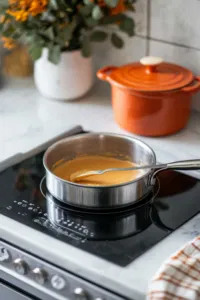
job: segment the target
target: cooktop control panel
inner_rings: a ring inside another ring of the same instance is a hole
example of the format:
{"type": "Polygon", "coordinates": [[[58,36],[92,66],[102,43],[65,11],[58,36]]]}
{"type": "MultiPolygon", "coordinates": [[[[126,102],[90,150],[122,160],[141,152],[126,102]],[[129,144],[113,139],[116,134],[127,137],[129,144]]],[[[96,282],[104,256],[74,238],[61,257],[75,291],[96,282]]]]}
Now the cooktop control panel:
{"type": "Polygon", "coordinates": [[[37,289],[46,294],[48,294],[59,300],[124,300],[124,299],[90,283],[72,274],[55,267],[50,264],[43,261],[0,240],[0,269],[4,272],[29,285],[37,289]]]}

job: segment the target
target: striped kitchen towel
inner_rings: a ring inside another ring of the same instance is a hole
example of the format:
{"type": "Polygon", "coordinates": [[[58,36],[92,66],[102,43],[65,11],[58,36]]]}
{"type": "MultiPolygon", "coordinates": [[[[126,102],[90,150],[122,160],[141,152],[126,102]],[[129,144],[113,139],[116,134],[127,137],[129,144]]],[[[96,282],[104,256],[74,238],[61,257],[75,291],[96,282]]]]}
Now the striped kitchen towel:
{"type": "Polygon", "coordinates": [[[178,299],[181,300],[189,299],[194,300],[200,299],[200,236],[199,236],[185,246],[174,255],[167,260],[161,267],[158,271],[150,284],[147,299],[152,300],[162,299],[169,300],[173,299],[174,300],[178,299]]]}

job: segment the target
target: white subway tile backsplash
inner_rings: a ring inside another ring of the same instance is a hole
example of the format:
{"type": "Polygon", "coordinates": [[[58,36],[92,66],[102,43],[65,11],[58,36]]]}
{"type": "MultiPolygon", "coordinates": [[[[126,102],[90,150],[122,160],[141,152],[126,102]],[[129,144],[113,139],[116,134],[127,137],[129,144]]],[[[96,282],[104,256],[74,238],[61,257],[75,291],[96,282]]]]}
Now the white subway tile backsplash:
{"type": "Polygon", "coordinates": [[[151,0],[150,25],[150,37],[153,38],[170,42],[184,45],[195,48],[200,48],[200,19],[199,15],[200,11],[200,1],[198,0],[151,0]]]}
{"type": "Polygon", "coordinates": [[[196,94],[193,98],[193,109],[200,112],[200,93],[196,94]]]}
{"type": "Polygon", "coordinates": [[[112,46],[109,41],[105,43],[99,43],[94,45],[94,52],[95,68],[96,70],[104,66],[109,65],[121,65],[132,62],[137,61],[143,56],[145,56],[146,49],[146,45],[147,41],[143,38],[137,37],[129,38],[125,36],[124,35],[125,44],[123,49],[117,49],[112,46]]]}
{"type": "MultiPolygon", "coordinates": [[[[194,74],[200,76],[200,51],[188,48],[175,46],[176,45],[172,45],[161,42],[154,41],[150,41],[149,49],[150,55],[163,57],[165,61],[166,61],[179,64],[186,67],[191,70],[192,70],[194,74]]],[[[194,109],[199,110],[200,112],[200,94],[199,92],[196,96],[195,94],[193,105],[194,109]]]]}
{"type": "Polygon", "coordinates": [[[179,64],[188,68],[192,70],[196,75],[200,75],[200,50],[196,50],[184,47],[180,47],[175,45],[168,44],[163,42],[154,41],[150,41],[150,45],[149,49],[150,55],[159,56],[170,62],[179,64]]]}
{"type": "Polygon", "coordinates": [[[133,13],[133,17],[135,21],[136,25],[136,34],[146,37],[147,35],[147,20],[148,2],[150,0],[138,0],[135,5],[136,11],[137,12],[133,13]]]}
{"type": "Polygon", "coordinates": [[[147,37],[147,18],[148,0],[138,0],[135,5],[136,12],[128,14],[133,17],[136,25],[135,31],[137,36],[131,38],[126,35],[119,32],[125,43],[123,49],[115,49],[111,44],[109,40],[104,43],[97,43],[93,45],[94,49],[95,71],[105,65],[121,65],[135,61],[139,60],[141,57],[146,55],[147,44],[147,40],[143,37],[147,37]]]}

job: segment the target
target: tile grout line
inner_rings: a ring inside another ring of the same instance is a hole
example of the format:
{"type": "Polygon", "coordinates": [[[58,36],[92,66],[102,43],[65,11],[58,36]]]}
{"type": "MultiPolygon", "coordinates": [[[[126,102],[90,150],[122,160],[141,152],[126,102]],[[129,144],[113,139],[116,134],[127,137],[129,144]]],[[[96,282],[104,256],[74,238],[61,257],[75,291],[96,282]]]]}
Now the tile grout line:
{"type": "Polygon", "coordinates": [[[147,21],[146,19],[147,25],[147,30],[146,45],[146,54],[147,56],[150,55],[150,41],[149,37],[150,39],[151,29],[151,0],[147,0],[147,17],[146,15],[147,21]]]}
{"type": "Polygon", "coordinates": [[[200,51],[200,48],[188,46],[181,44],[168,41],[167,41],[160,39],[149,37],[147,37],[137,34],[134,36],[139,37],[145,39],[149,40],[147,41],[151,41],[160,42],[161,43],[170,45],[179,47],[184,48],[190,50],[200,51]]]}
{"type": "Polygon", "coordinates": [[[142,38],[146,40],[146,46],[145,53],[147,56],[150,55],[150,41],[160,42],[166,44],[178,47],[184,48],[190,50],[200,51],[200,48],[196,47],[189,46],[182,44],[177,43],[164,40],[157,38],[155,38],[151,37],[151,6],[152,0],[147,0],[147,8],[146,21],[147,27],[146,32],[146,36],[138,34],[136,34],[136,36],[142,38]]]}

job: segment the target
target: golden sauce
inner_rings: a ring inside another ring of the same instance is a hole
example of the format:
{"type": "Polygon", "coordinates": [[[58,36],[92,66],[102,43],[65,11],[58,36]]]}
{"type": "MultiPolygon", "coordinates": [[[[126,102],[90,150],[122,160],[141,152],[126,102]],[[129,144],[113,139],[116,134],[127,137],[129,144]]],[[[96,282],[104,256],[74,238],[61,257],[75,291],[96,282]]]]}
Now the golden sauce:
{"type": "MultiPolygon", "coordinates": [[[[104,156],[82,156],[74,159],[70,161],[63,162],[63,163],[53,168],[53,173],[57,176],[65,180],[70,181],[70,177],[75,173],[82,171],[83,172],[95,170],[101,170],[109,168],[126,168],[135,166],[137,165],[132,162],[104,156]]],[[[110,172],[100,175],[93,175],[83,178],[79,178],[81,179],[77,182],[82,185],[103,186],[116,185],[121,184],[132,181],[139,177],[143,172],[140,170],[136,170],[132,171],[120,171],[110,172]]]]}

